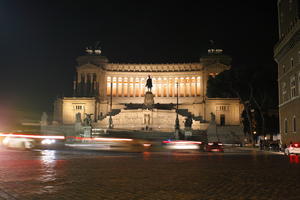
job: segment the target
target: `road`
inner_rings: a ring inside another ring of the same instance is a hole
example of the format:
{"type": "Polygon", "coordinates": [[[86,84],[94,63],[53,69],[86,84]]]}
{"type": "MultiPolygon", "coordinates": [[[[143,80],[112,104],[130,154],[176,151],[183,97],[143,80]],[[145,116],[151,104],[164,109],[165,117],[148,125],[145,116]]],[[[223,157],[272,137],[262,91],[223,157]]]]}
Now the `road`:
{"type": "Polygon", "coordinates": [[[46,150],[25,151],[9,150],[0,147],[0,199],[11,200],[34,200],[63,199],[80,200],[84,199],[119,200],[183,200],[209,200],[230,199],[235,200],[250,199],[270,199],[274,200],[289,199],[300,199],[300,190],[299,186],[300,170],[299,157],[253,151],[243,151],[235,149],[221,153],[185,152],[155,152],[133,153],[123,153],[99,151],[46,150]]]}

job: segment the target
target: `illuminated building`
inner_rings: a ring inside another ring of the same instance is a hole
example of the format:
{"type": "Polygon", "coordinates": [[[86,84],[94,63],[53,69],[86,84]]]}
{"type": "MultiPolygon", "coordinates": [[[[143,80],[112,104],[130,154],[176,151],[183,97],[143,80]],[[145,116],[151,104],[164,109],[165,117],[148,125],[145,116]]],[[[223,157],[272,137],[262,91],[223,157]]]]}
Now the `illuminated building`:
{"type": "Polygon", "coordinates": [[[128,64],[110,63],[107,58],[96,52],[91,50],[84,55],[77,58],[76,77],[73,88],[74,92],[74,96],[57,99],[55,103],[54,116],[54,120],[56,124],[74,124],[76,120],[76,114],[81,112],[81,118],[85,118],[85,113],[92,114],[93,120],[93,126],[101,128],[107,128],[109,124],[110,106],[110,99],[112,99],[112,112],[111,112],[114,128],[118,129],[132,129],[141,130],[147,128],[151,128],[151,130],[168,131],[174,131],[174,126],[176,115],[175,107],[177,95],[179,96],[179,113],[180,127],[183,128],[185,117],[189,115],[193,116],[192,129],[204,130],[207,129],[211,116],[211,112],[215,115],[216,123],[223,126],[233,126],[240,127],[242,107],[240,103],[239,99],[211,99],[206,97],[206,89],[209,76],[214,76],[221,72],[230,68],[231,58],[222,54],[222,50],[218,49],[209,49],[208,54],[200,59],[200,62],[193,63],[159,64],[128,64]],[[153,109],[149,110],[143,108],[144,96],[147,88],[145,87],[146,81],[150,74],[153,84],[152,92],[154,95],[154,101],[155,105],[153,109]],[[176,83],[178,83],[178,94],[177,93],[176,83]]]}

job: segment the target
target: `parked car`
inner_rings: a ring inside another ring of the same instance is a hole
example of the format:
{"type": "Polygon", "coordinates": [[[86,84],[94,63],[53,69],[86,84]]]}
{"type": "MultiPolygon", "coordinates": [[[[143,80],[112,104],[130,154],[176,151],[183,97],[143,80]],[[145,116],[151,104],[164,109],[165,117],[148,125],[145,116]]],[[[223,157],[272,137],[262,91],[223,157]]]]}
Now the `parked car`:
{"type": "Polygon", "coordinates": [[[208,142],[205,148],[205,151],[210,152],[224,152],[223,144],[220,142],[208,142]]]}
{"type": "Polygon", "coordinates": [[[291,143],[287,148],[286,147],[284,152],[286,155],[295,154],[300,154],[300,142],[295,142],[297,143],[291,143]]]}

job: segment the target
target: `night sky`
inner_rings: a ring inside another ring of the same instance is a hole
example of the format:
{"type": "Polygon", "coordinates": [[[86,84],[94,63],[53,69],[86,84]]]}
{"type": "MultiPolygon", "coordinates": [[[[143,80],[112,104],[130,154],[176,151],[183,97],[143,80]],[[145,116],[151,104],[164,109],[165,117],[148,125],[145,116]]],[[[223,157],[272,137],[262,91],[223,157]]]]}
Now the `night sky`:
{"type": "MultiPolygon", "coordinates": [[[[233,66],[237,67],[241,65],[252,66],[259,65],[273,69],[276,69],[276,64],[273,60],[273,47],[277,40],[277,1],[273,0],[242,1],[231,0],[190,1],[143,1],[85,1],[43,0],[0,0],[0,71],[0,120],[8,116],[22,115],[26,117],[39,117],[43,111],[51,112],[53,108],[53,102],[57,95],[63,95],[67,96],[71,94],[73,77],[75,73],[76,57],[83,55],[86,46],[92,46],[99,40],[103,54],[112,62],[131,63],[156,63],[197,62],[201,56],[205,54],[210,46],[209,40],[214,40],[217,47],[224,49],[224,52],[233,57],[233,66]]],[[[275,70],[269,75],[276,77],[275,70]]]]}

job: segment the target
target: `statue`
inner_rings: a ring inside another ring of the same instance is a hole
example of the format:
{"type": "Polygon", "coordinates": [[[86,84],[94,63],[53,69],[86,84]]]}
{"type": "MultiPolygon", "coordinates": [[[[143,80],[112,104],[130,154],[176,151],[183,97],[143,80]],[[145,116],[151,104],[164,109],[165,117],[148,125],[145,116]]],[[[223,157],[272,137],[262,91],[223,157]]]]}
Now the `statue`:
{"type": "Polygon", "coordinates": [[[215,114],[211,112],[211,121],[215,121],[215,114]]]}
{"type": "Polygon", "coordinates": [[[191,128],[193,123],[192,117],[190,114],[187,118],[186,116],[185,123],[186,124],[184,124],[186,128],[191,128]]]}
{"type": "Polygon", "coordinates": [[[94,114],[89,114],[85,113],[86,117],[84,120],[84,125],[87,126],[91,126],[92,124],[92,118],[90,117],[94,114]]]}
{"type": "Polygon", "coordinates": [[[93,50],[89,47],[88,48],[87,46],[85,51],[89,54],[93,54],[93,50]]]}
{"type": "Polygon", "coordinates": [[[44,126],[48,125],[48,117],[46,113],[47,112],[43,112],[43,114],[42,114],[40,123],[43,127],[44,126]]]}
{"type": "Polygon", "coordinates": [[[81,113],[78,112],[76,115],[76,124],[77,122],[81,123],[81,113]]]}
{"type": "Polygon", "coordinates": [[[152,83],[152,79],[151,78],[149,74],[145,87],[146,87],[149,89],[147,90],[151,92],[152,87],[153,87],[152,83]]]}

